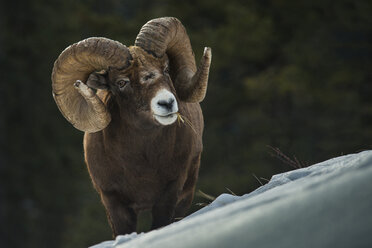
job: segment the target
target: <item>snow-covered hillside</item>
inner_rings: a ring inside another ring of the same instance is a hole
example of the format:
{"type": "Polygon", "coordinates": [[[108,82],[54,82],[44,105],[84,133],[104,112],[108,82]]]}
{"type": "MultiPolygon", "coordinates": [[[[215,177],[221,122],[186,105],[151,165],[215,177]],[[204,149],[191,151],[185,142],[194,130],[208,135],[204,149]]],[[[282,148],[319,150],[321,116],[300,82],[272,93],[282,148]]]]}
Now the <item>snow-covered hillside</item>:
{"type": "Polygon", "coordinates": [[[132,234],[118,237],[113,241],[109,241],[93,246],[95,248],[160,247],[158,248],[175,247],[229,247],[310,247],[372,247],[372,151],[367,151],[356,154],[348,155],[336,158],[308,167],[273,176],[269,183],[248,194],[239,197],[226,194],[222,194],[212,203],[208,206],[180,221],[160,229],[144,234],[132,234]]]}

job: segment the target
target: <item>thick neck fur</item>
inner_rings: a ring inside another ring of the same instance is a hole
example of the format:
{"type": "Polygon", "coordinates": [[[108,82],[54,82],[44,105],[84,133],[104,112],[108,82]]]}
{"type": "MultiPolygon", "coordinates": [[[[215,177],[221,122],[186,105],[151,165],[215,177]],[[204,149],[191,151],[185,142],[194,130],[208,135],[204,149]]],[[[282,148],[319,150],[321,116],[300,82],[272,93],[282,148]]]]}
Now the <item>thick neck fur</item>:
{"type": "Polygon", "coordinates": [[[111,165],[104,165],[109,166],[116,170],[123,170],[135,177],[140,177],[146,174],[150,177],[163,178],[169,180],[177,175],[187,161],[183,161],[182,158],[188,157],[192,158],[192,154],[199,154],[202,149],[201,137],[202,133],[202,118],[200,108],[197,104],[180,103],[180,112],[184,117],[189,119],[194,125],[193,129],[184,123],[176,123],[167,126],[157,125],[154,123],[148,125],[143,124],[143,120],[138,119],[138,115],[134,114],[130,108],[125,108],[126,106],[119,106],[112,96],[107,103],[112,119],[108,127],[102,131],[98,138],[101,147],[96,149],[104,149],[105,156],[111,165]]]}
{"type": "Polygon", "coordinates": [[[110,105],[112,116],[112,120],[110,124],[103,132],[104,137],[110,137],[110,141],[104,143],[111,148],[106,147],[111,151],[113,156],[120,154],[123,154],[125,160],[137,159],[146,161],[150,156],[153,161],[155,157],[161,160],[162,154],[165,157],[169,157],[168,153],[174,153],[174,148],[179,137],[176,135],[177,129],[182,128],[176,123],[169,126],[154,125],[154,123],[143,123],[143,120],[134,115],[131,109],[126,109],[125,106],[120,106],[115,102],[111,102],[110,105]],[[132,152],[124,152],[119,150],[127,149],[132,152]]]}

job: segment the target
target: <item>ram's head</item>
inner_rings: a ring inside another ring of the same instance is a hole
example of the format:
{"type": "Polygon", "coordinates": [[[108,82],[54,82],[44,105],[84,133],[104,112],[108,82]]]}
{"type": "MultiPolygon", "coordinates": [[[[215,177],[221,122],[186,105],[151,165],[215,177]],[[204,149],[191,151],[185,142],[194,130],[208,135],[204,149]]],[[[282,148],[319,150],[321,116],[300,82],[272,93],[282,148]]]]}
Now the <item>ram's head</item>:
{"type": "Polygon", "coordinates": [[[133,116],[143,124],[149,125],[168,125],[174,123],[177,117],[179,101],[188,102],[199,102],[203,100],[206,92],[211,56],[210,48],[205,49],[200,65],[197,70],[189,38],[182,24],[175,18],[166,17],[152,20],[144,25],[137,36],[134,46],[128,47],[118,42],[105,38],[89,38],[74,44],[64,50],[54,64],[52,79],[53,95],[58,106],[63,115],[78,129],[87,132],[96,132],[105,128],[111,122],[111,115],[103,98],[109,96],[120,108],[120,113],[133,116]]]}

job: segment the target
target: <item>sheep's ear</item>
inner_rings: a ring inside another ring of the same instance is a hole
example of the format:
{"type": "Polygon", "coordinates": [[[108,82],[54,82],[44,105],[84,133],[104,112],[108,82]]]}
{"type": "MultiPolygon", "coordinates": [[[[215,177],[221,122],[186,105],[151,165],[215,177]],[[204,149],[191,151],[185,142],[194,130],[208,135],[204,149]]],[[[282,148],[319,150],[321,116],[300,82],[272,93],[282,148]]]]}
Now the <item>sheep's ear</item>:
{"type": "Polygon", "coordinates": [[[101,71],[97,72],[94,72],[89,75],[88,79],[86,84],[91,88],[96,89],[107,90],[109,87],[107,81],[107,72],[105,71],[101,71]]]}

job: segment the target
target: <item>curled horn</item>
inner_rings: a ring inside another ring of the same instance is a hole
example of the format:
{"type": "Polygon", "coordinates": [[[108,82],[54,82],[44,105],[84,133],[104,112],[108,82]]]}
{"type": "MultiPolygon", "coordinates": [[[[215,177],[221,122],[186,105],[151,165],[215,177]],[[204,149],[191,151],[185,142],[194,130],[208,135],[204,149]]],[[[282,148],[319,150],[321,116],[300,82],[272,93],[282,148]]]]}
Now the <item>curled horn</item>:
{"type": "Polygon", "coordinates": [[[63,51],[55,62],[52,73],[52,86],[53,96],[61,112],[68,121],[76,128],[82,131],[89,132],[96,132],[105,128],[111,122],[111,116],[102,100],[89,88],[80,82],[85,82],[90,74],[95,71],[106,70],[110,67],[120,68],[120,69],[128,67],[131,56],[127,47],[120,43],[106,38],[101,38],[93,37],[81,41],[68,47],[63,51]]]}
{"type": "Polygon", "coordinates": [[[166,52],[170,60],[171,75],[178,95],[181,100],[188,102],[201,102],[204,98],[206,93],[209,71],[211,60],[211,49],[206,47],[198,69],[196,69],[195,60],[190,41],[185,29],[179,20],[173,17],[164,17],[162,18],[154,19],[146,23],[141,29],[136,39],[135,44],[156,57],[161,58],[166,52]]]}

